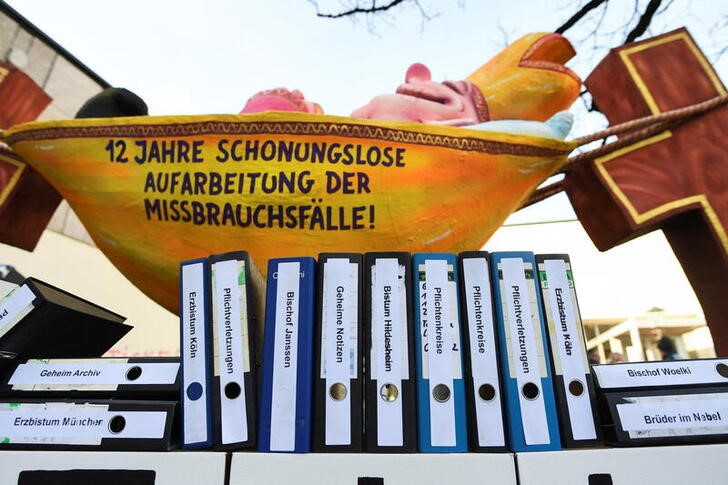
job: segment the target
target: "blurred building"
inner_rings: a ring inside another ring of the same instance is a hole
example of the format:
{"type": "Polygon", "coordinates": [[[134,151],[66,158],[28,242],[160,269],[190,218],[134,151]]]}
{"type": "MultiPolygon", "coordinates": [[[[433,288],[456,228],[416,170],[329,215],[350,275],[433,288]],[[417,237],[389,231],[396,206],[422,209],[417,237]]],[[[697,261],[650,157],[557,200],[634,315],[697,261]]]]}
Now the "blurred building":
{"type": "Polygon", "coordinates": [[[88,99],[111,85],[14,10],[6,3],[0,0],[0,53],[2,60],[16,66],[30,76],[53,100],[51,104],[38,119],[54,119],[73,118],[79,107],[88,99]]]}
{"type": "MultiPolygon", "coordinates": [[[[16,67],[26,74],[52,98],[51,102],[38,117],[39,120],[73,118],[84,102],[110,85],[110,84],[3,1],[0,0],[0,61],[16,67]]],[[[94,244],[83,226],[64,200],[59,206],[49,224],[48,228],[91,244],[94,244]]]]}
{"type": "Polygon", "coordinates": [[[629,318],[601,318],[584,320],[584,327],[588,349],[597,348],[601,363],[612,362],[612,354],[621,354],[625,361],[661,360],[661,355],[657,347],[657,341],[665,335],[674,342],[678,354],[684,358],[707,358],[716,356],[710,331],[702,316],[669,314],[660,308],[652,308],[642,315],[629,318]]]}

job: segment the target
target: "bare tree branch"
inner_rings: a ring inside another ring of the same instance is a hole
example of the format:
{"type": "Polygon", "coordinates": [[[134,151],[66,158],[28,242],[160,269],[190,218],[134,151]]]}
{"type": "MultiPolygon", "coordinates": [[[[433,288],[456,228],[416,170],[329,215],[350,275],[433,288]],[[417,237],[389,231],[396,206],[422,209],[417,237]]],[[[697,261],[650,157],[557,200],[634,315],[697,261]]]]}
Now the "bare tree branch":
{"type": "Polygon", "coordinates": [[[638,23],[627,36],[624,43],[626,44],[632,42],[646,32],[649,27],[652,20],[660,5],[663,0],[650,0],[647,6],[641,16],[638,23]]]}
{"type": "Polygon", "coordinates": [[[672,4],[673,4],[674,0],[667,0],[669,1],[665,4],[663,6],[657,13],[657,15],[661,14],[668,10],[672,4]]]}
{"type": "Polygon", "coordinates": [[[418,9],[419,10],[423,20],[428,21],[426,20],[431,20],[432,17],[427,13],[418,0],[413,0],[418,9]]]}
{"type": "Polygon", "coordinates": [[[582,18],[591,11],[608,2],[608,0],[591,0],[586,4],[570,18],[561,26],[555,30],[555,34],[556,33],[562,34],[578,22],[582,18]]]}
{"type": "MultiPolygon", "coordinates": [[[[410,0],[391,0],[385,4],[377,5],[376,0],[372,0],[370,7],[362,7],[358,4],[351,9],[335,13],[322,13],[318,11],[318,5],[316,5],[317,9],[317,15],[318,17],[335,19],[358,14],[374,14],[374,13],[386,11],[404,2],[412,1],[410,0]]],[[[421,6],[420,9],[422,11],[421,6]]]]}
{"type": "Polygon", "coordinates": [[[502,36],[502,46],[500,47],[504,47],[506,46],[510,43],[509,34],[503,26],[499,23],[497,27],[502,36]]]}

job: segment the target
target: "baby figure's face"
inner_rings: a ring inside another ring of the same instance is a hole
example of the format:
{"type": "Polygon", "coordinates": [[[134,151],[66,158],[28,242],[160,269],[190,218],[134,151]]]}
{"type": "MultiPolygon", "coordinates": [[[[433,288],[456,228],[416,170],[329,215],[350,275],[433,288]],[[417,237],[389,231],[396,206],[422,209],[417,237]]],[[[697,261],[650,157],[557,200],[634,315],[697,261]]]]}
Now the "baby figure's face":
{"type": "Polygon", "coordinates": [[[487,119],[487,113],[479,113],[477,98],[480,94],[477,87],[466,81],[446,81],[442,83],[432,81],[430,71],[425,65],[417,63],[410,66],[405,77],[405,83],[399,86],[395,93],[376,96],[365,105],[353,111],[351,116],[357,118],[408,121],[456,126],[462,126],[478,123],[487,119]]]}

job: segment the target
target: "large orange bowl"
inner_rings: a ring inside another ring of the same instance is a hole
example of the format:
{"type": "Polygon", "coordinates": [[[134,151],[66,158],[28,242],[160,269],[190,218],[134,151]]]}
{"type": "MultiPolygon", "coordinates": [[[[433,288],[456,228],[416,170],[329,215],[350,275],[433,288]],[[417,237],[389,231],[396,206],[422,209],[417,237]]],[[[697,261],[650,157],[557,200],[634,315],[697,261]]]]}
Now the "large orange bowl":
{"type": "Polygon", "coordinates": [[[175,313],[178,308],[178,264],[183,260],[231,250],[246,249],[262,269],[270,257],[317,254],[326,251],[456,251],[479,248],[536,186],[564,164],[574,145],[557,139],[409,123],[396,123],[297,113],[267,113],[255,115],[144,117],[31,122],[13,127],[3,135],[7,143],[57,189],[73,208],[97,245],[126,277],[152,298],[175,313]]]}

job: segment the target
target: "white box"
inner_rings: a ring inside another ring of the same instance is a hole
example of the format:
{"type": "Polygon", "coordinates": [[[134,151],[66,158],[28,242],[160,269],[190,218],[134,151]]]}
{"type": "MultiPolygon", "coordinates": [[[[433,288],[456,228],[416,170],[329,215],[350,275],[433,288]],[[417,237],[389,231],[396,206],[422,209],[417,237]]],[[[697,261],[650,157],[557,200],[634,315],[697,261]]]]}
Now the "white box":
{"type": "Polygon", "coordinates": [[[90,451],[1,451],[0,455],[0,484],[17,484],[20,472],[25,471],[41,470],[50,471],[77,470],[150,470],[155,472],[154,485],[177,485],[184,484],[225,485],[225,453],[205,452],[112,452],[90,451]]]}
{"type": "MultiPolygon", "coordinates": [[[[613,485],[642,485],[646,484],[673,485],[693,484],[698,485],[727,484],[728,476],[725,466],[728,459],[728,445],[708,445],[614,448],[587,449],[546,452],[518,453],[516,458],[521,485],[589,485],[589,475],[610,474],[613,485]]],[[[600,481],[593,480],[593,483],[608,483],[606,476],[600,481]]]]}
{"type": "Polygon", "coordinates": [[[513,454],[508,453],[494,454],[323,454],[316,453],[295,454],[233,453],[230,478],[230,485],[245,485],[253,483],[263,483],[271,485],[309,484],[326,485],[357,484],[360,477],[381,477],[385,485],[439,485],[474,484],[479,483],[491,485],[517,485],[513,454]]]}

